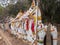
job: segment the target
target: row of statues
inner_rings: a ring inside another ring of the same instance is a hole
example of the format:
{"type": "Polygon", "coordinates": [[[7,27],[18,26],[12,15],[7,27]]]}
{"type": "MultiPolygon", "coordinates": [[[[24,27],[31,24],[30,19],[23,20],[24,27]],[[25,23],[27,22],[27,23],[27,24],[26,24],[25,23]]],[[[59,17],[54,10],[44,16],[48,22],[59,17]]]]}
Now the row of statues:
{"type": "MultiPolygon", "coordinates": [[[[49,27],[49,24],[48,25],[44,25],[41,21],[39,21],[38,25],[36,30],[36,25],[34,23],[33,19],[28,19],[28,17],[26,17],[25,22],[21,21],[21,22],[17,22],[14,24],[14,21],[13,24],[11,23],[11,29],[13,30],[11,32],[12,34],[17,35],[18,32],[22,38],[31,42],[33,44],[36,39],[37,38],[38,45],[44,45],[44,38],[45,38],[45,36],[47,36],[48,33],[46,32],[49,31],[50,32],[50,36],[52,36],[52,40],[53,40],[53,45],[57,45],[57,38],[58,38],[57,27],[51,24],[50,24],[50,27],[49,27]],[[36,34],[37,34],[37,37],[36,37],[36,34]],[[13,25],[14,24],[14,25],[13,25]],[[49,27],[49,28],[48,27],[49,27]],[[23,36],[23,37],[22,36],[23,36]],[[38,37],[38,38],[37,37],[38,37]],[[40,44],[41,43],[41,44],[40,44]]],[[[23,20],[23,19],[22,20],[23,20]]]]}
{"type": "Polygon", "coordinates": [[[36,42],[37,42],[37,45],[46,45],[44,44],[44,38],[45,38],[45,36],[47,36],[47,35],[49,36],[50,35],[52,36],[52,39],[53,41],[52,42],[53,42],[53,45],[57,45],[57,34],[59,34],[57,33],[57,27],[49,23],[48,24],[44,24],[42,23],[42,19],[41,19],[41,12],[40,9],[38,8],[38,2],[37,5],[35,5],[35,0],[33,0],[31,7],[29,8],[29,10],[26,12],[25,13],[22,13],[22,12],[18,13],[18,15],[16,16],[16,18],[12,18],[10,19],[10,24],[12,25],[10,27],[11,27],[11,34],[17,35],[18,38],[21,38],[28,41],[28,42],[30,42],[30,45],[36,45],[36,42]],[[49,33],[46,33],[49,32],[49,33]],[[49,34],[49,35],[48,34],[49,34]]]}

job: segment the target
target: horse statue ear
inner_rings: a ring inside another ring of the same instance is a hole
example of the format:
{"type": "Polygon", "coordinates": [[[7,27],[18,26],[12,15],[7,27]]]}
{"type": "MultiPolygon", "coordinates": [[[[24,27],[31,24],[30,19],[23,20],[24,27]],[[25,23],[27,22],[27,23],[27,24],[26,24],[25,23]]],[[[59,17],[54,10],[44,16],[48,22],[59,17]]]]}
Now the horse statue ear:
{"type": "Polygon", "coordinates": [[[35,0],[33,0],[32,5],[33,8],[35,5],[35,0]]]}

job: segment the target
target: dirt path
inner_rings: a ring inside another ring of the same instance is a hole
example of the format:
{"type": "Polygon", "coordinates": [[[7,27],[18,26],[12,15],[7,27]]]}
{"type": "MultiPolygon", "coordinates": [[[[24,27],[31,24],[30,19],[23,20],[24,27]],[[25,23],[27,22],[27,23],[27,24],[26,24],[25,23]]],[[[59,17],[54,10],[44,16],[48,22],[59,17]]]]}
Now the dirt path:
{"type": "Polygon", "coordinates": [[[13,45],[11,43],[7,37],[1,29],[0,28],[0,33],[3,38],[3,39],[7,45],[13,45]]]}
{"type": "Polygon", "coordinates": [[[29,45],[21,40],[23,39],[18,40],[20,39],[15,38],[15,37],[10,35],[10,33],[6,31],[4,33],[4,31],[0,29],[0,34],[3,38],[4,42],[5,40],[6,45],[29,45]]]}

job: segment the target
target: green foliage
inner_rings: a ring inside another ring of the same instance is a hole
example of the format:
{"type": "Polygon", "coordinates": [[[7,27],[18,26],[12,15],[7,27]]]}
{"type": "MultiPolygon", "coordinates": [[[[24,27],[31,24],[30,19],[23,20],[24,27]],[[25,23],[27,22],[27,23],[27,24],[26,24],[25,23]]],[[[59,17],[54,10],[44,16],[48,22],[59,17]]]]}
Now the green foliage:
{"type": "Polygon", "coordinates": [[[4,8],[0,6],[0,15],[2,15],[2,12],[4,8]]]}
{"type": "Polygon", "coordinates": [[[31,1],[27,1],[29,2],[18,2],[18,3],[14,5],[10,5],[7,7],[9,15],[11,16],[12,15],[16,16],[20,10],[25,11],[30,7],[30,5],[31,1]]]}
{"type": "Polygon", "coordinates": [[[60,15],[59,17],[59,15],[60,13],[56,13],[59,12],[60,12],[60,11],[57,11],[60,9],[58,9],[60,6],[59,2],[56,1],[58,0],[41,0],[41,7],[43,11],[43,17],[42,15],[43,19],[43,20],[47,19],[54,23],[60,23],[59,20],[60,15]]]}

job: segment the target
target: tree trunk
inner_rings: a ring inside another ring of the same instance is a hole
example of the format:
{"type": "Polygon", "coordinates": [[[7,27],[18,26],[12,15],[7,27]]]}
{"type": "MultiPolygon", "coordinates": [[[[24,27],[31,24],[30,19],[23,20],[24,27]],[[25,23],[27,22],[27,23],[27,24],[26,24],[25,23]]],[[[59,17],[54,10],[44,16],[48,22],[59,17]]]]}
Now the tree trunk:
{"type": "Polygon", "coordinates": [[[46,36],[47,36],[46,39],[46,45],[51,45],[51,36],[50,32],[51,24],[49,24],[47,29],[46,36]]]}

